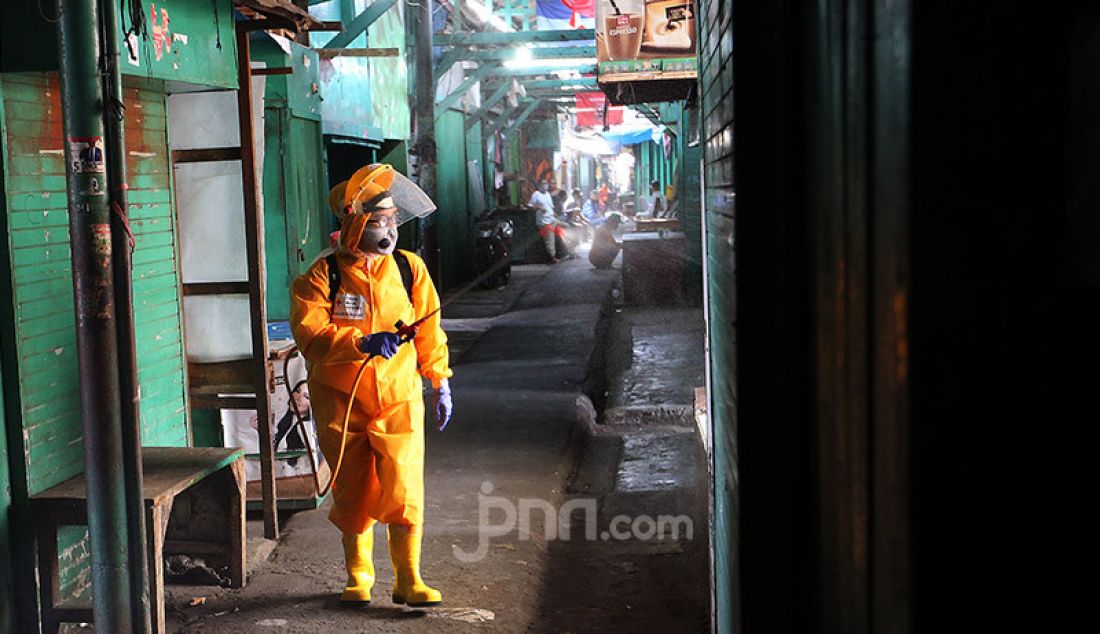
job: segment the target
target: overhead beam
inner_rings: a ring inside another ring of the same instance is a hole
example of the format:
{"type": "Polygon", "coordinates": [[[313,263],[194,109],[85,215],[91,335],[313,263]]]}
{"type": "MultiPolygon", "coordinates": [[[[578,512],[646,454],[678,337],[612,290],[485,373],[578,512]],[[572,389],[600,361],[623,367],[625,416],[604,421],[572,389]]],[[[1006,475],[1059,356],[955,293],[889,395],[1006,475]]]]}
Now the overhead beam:
{"type": "Polygon", "coordinates": [[[511,85],[512,81],[507,81],[502,83],[473,115],[474,119],[479,119],[486,115],[490,110],[506,96],[511,85]]]}
{"type": "Polygon", "coordinates": [[[441,79],[460,58],[460,50],[451,50],[443,54],[434,72],[434,79],[436,83],[441,79]]]}
{"type": "MultiPolygon", "coordinates": [[[[572,58],[595,58],[596,52],[594,45],[534,48],[528,49],[532,59],[537,60],[572,58]]],[[[492,50],[453,49],[447,55],[453,52],[459,53],[457,60],[509,60],[515,58],[516,48],[501,48],[492,50]]]]}
{"type": "Polygon", "coordinates": [[[348,27],[327,43],[325,48],[344,48],[361,34],[387,11],[396,4],[396,0],[374,0],[374,2],[346,26],[348,27]]]}
{"type": "Polygon", "coordinates": [[[524,82],[524,86],[529,90],[548,89],[557,89],[576,86],[581,87],[597,87],[597,81],[595,77],[581,77],[583,78],[571,79],[539,80],[532,80],[524,82]]]}
{"type": "Polygon", "coordinates": [[[594,41],[596,32],[592,29],[568,29],[562,30],[508,32],[472,32],[435,35],[433,39],[433,44],[441,46],[480,46],[552,42],[577,41],[594,41]]]}
{"type": "Polygon", "coordinates": [[[490,126],[487,131],[487,134],[491,135],[506,124],[511,114],[519,107],[518,106],[510,106],[504,110],[501,114],[490,126]]]}
{"type": "Polygon", "coordinates": [[[541,100],[535,100],[528,104],[516,120],[510,127],[513,128],[519,128],[541,103],[541,100]]]}
{"type": "MultiPolygon", "coordinates": [[[[514,55],[514,49],[503,49],[484,51],[473,51],[462,49],[451,49],[443,54],[434,72],[436,82],[448,72],[453,64],[461,60],[500,61],[511,59],[514,55]]],[[[555,66],[552,62],[545,65],[533,66],[522,68],[510,68],[503,65],[497,66],[495,75],[501,77],[514,77],[544,75],[556,72],[576,72],[583,75],[596,74],[595,59],[592,63],[569,67],[555,66]]],[[[540,49],[532,49],[534,59],[564,59],[576,57],[584,58],[595,58],[594,47],[586,46],[584,47],[558,47],[554,49],[542,49],[543,52],[536,54],[540,49]]]]}
{"type": "Polygon", "coordinates": [[[492,65],[483,64],[476,69],[476,71],[464,79],[454,91],[441,100],[436,105],[437,116],[449,108],[455,103],[476,83],[489,74],[493,67],[492,65]]]}
{"type": "Polygon", "coordinates": [[[326,47],[314,49],[321,58],[330,59],[334,57],[400,57],[400,52],[398,48],[337,48],[326,47]]]}
{"type": "Polygon", "coordinates": [[[585,65],[570,67],[565,67],[549,65],[543,66],[534,66],[527,68],[514,68],[502,67],[497,71],[497,76],[517,77],[543,75],[551,74],[555,72],[576,72],[582,75],[592,74],[596,73],[596,63],[589,65],[585,65]]]}
{"type": "Polygon", "coordinates": [[[659,127],[663,127],[665,124],[660,119],[659,114],[655,111],[646,103],[639,103],[634,106],[637,111],[659,127]]]}

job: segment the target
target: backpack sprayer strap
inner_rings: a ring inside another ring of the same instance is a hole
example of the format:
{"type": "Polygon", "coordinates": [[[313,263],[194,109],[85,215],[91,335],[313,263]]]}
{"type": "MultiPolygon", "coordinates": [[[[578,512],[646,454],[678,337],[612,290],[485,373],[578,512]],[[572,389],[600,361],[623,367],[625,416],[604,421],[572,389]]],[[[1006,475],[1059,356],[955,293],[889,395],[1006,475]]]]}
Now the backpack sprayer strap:
{"type": "MultiPolygon", "coordinates": [[[[338,260],[335,253],[331,253],[325,256],[329,285],[328,297],[330,304],[334,303],[340,287],[341,277],[338,260]]],[[[395,250],[392,255],[398,267],[402,282],[410,301],[413,302],[413,274],[410,263],[406,254],[399,250],[395,250]]]]}

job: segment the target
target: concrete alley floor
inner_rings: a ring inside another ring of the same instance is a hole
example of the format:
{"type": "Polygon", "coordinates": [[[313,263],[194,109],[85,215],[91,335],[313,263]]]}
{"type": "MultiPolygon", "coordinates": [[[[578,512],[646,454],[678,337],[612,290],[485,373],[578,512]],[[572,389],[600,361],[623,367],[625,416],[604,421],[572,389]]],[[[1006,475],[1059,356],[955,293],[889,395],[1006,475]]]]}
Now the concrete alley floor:
{"type": "Polygon", "coordinates": [[[443,314],[455,361],[455,418],[443,434],[428,425],[426,467],[426,530],[422,571],[427,582],[442,591],[445,603],[439,608],[411,609],[392,605],[389,594],[393,578],[383,529],[376,533],[375,563],[379,574],[370,608],[345,608],[336,600],[345,580],[339,534],[327,520],[328,501],[319,510],[300,512],[284,519],[282,540],[267,561],[255,562],[247,587],[239,590],[197,586],[168,586],[169,632],[453,632],[476,631],[525,632],[700,632],[709,630],[709,585],[707,531],[707,475],[701,446],[692,429],[663,422],[600,425],[590,395],[612,394],[632,380],[629,350],[616,349],[638,343],[612,333],[623,325],[613,306],[619,271],[594,271],[583,258],[558,264],[516,266],[507,290],[474,290],[448,305],[443,314]],[[569,515],[570,539],[554,539],[557,523],[543,521],[547,510],[556,514],[568,502],[579,509],[569,515]],[[623,539],[609,537],[610,522],[618,514],[635,521],[639,530],[623,539]],[[681,517],[676,536],[642,518],[681,517]],[[193,597],[205,597],[202,605],[190,606],[193,597]]]}

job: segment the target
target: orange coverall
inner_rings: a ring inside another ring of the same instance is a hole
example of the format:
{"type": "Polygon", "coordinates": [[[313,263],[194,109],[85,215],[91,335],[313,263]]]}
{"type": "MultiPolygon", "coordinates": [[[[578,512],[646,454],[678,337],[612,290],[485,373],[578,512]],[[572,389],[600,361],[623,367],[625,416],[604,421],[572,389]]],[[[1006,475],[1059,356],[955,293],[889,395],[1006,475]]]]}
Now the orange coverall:
{"type": "Polygon", "coordinates": [[[402,345],[391,359],[376,357],[370,360],[356,395],[349,397],[355,375],[366,356],[355,345],[362,336],[381,331],[393,331],[398,319],[408,325],[439,308],[440,301],[422,259],[405,251],[413,273],[411,304],[394,257],[382,256],[369,261],[339,251],[340,289],[333,303],[329,301],[328,263],[322,257],[293,282],[291,322],[294,337],[307,362],[309,387],[321,448],[329,465],[336,465],[344,414],[350,399],[352,410],[343,464],[333,488],[334,504],[329,518],[343,533],[358,534],[368,529],[374,521],[416,527],[423,525],[424,408],[421,375],[437,386],[442,379],[452,377],[446,340],[438,312],[422,324],[411,345],[402,345]]]}

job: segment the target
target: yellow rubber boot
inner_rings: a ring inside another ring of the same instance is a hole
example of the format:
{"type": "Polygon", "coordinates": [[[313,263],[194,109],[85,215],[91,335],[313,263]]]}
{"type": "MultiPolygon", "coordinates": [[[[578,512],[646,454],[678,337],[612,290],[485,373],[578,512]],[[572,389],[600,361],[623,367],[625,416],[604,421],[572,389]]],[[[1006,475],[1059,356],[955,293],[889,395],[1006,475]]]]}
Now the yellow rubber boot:
{"type": "Polygon", "coordinates": [[[348,578],[347,584],[340,597],[341,602],[367,604],[371,599],[371,592],[375,579],[375,571],[372,558],[373,552],[373,527],[362,533],[358,534],[344,533],[342,537],[348,578]]]}
{"type": "Polygon", "coordinates": [[[407,604],[412,607],[421,607],[437,605],[442,602],[441,593],[425,584],[421,578],[419,570],[422,534],[419,528],[391,524],[388,528],[388,541],[391,558],[395,572],[395,583],[392,599],[395,604],[407,604]]]}

